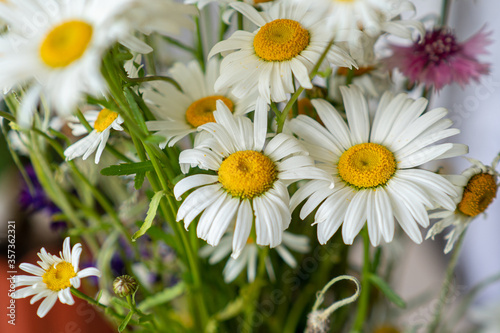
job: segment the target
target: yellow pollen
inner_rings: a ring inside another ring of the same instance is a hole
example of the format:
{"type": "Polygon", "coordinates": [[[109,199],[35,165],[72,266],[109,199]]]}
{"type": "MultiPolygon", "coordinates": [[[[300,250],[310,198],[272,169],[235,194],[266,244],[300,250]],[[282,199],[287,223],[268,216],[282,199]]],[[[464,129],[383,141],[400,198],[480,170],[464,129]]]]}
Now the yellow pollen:
{"type": "Polygon", "coordinates": [[[48,33],[41,45],[40,50],[40,56],[44,63],[50,67],[54,68],[58,68],[67,66],[82,56],[86,50],[91,40],[93,33],[93,29],[91,25],[85,22],[75,20],[66,22],[56,27],[48,33]]]}
{"type": "Polygon", "coordinates": [[[334,0],[335,3],[335,1],[338,2],[353,2],[357,0],[334,0]]]}
{"type": "Polygon", "coordinates": [[[497,190],[497,184],[493,175],[486,173],[483,173],[472,176],[464,190],[463,196],[461,201],[458,205],[458,210],[464,214],[473,217],[485,211],[496,196],[497,190]]]}
{"type": "Polygon", "coordinates": [[[232,154],[223,161],[218,171],[218,180],[226,191],[232,196],[247,199],[251,199],[264,193],[270,189],[277,178],[277,171],[275,166],[271,159],[259,152],[248,150],[246,151],[239,151],[232,154]]]}
{"type": "Polygon", "coordinates": [[[341,155],[338,164],[338,171],[339,175],[345,182],[354,187],[362,189],[367,188],[374,188],[386,184],[389,179],[394,175],[397,165],[393,153],[383,146],[375,143],[362,143],[354,146],[350,148],[341,155]]]}
{"type": "Polygon", "coordinates": [[[214,119],[213,113],[216,109],[216,101],[221,100],[230,110],[232,113],[234,110],[234,105],[232,101],[224,96],[218,95],[201,98],[190,105],[186,111],[186,119],[189,124],[195,128],[210,122],[215,122],[215,117],[214,119]]]}
{"type": "Polygon", "coordinates": [[[109,127],[118,116],[118,113],[115,112],[105,108],[100,111],[100,112],[94,124],[94,129],[98,132],[102,132],[109,127]]]}
{"type": "Polygon", "coordinates": [[[310,37],[308,30],[304,29],[299,22],[287,19],[277,19],[261,27],[254,39],[253,44],[256,54],[262,59],[268,61],[283,61],[292,59],[298,55],[309,45],[310,37]]]}
{"type": "Polygon", "coordinates": [[[47,288],[53,291],[59,291],[66,288],[71,287],[70,279],[76,276],[73,265],[69,262],[63,261],[55,264],[47,270],[42,277],[44,283],[46,284],[47,288]]]}

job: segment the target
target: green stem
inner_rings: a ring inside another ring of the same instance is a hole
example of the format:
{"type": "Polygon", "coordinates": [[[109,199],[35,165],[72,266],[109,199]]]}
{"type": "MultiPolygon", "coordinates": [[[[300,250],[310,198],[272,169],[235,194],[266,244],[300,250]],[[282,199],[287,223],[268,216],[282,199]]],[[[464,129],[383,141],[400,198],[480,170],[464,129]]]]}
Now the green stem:
{"type": "Polygon", "coordinates": [[[447,268],[446,272],[445,279],[442,286],[440,295],[435,313],[433,320],[430,324],[428,330],[429,333],[433,333],[438,332],[439,326],[440,325],[443,308],[447,302],[451,287],[453,276],[454,271],[456,267],[463,242],[465,236],[465,232],[463,232],[458,241],[454,247],[453,253],[447,268]]]}
{"type": "MultiPolygon", "coordinates": [[[[123,316],[117,313],[114,309],[103,304],[88,296],[77,289],[73,287],[71,287],[71,292],[74,296],[79,298],[85,301],[89,304],[100,308],[104,310],[106,314],[108,314],[120,320],[121,321],[125,319],[125,316],[123,316]]],[[[138,322],[131,320],[130,322],[135,325],[139,324],[138,322]]]]}
{"type": "Polygon", "coordinates": [[[15,117],[11,114],[4,111],[1,111],[0,109],[0,117],[2,117],[12,122],[16,122],[15,117]]]}
{"type": "Polygon", "coordinates": [[[259,265],[256,279],[253,283],[255,287],[252,291],[251,295],[247,301],[247,306],[245,310],[245,323],[243,331],[247,333],[251,333],[254,329],[253,325],[253,321],[259,300],[260,296],[260,292],[262,288],[263,284],[262,282],[266,273],[266,259],[269,253],[269,247],[259,248],[259,265]]]}
{"type": "MultiPolygon", "coordinates": [[[[277,133],[281,133],[283,129],[284,124],[290,111],[300,95],[304,91],[304,87],[299,87],[299,89],[294,93],[281,113],[277,118],[277,125],[278,123],[277,133]]],[[[333,38],[325,49],[320,58],[312,70],[309,77],[311,81],[316,75],[322,63],[326,57],[334,41],[333,38]]]]}
{"type": "Polygon", "coordinates": [[[445,26],[448,24],[448,20],[451,6],[451,1],[449,0],[442,0],[441,18],[440,20],[441,26],[445,26]]]}
{"type": "Polygon", "coordinates": [[[354,71],[353,69],[349,69],[347,73],[346,80],[346,84],[344,85],[348,86],[353,82],[354,76],[354,71]]]}
{"type": "Polygon", "coordinates": [[[179,91],[182,91],[182,89],[178,83],[173,79],[169,77],[157,75],[150,75],[152,76],[147,76],[138,78],[134,78],[126,77],[126,81],[130,83],[139,84],[144,82],[159,81],[165,81],[170,83],[176,87],[179,91]]]}
{"type": "Polygon", "coordinates": [[[197,50],[191,47],[184,44],[183,43],[172,38],[167,36],[162,36],[164,40],[171,44],[176,46],[182,49],[195,55],[197,54],[197,50]]]}
{"type": "Polygon", "coordinates": [[[202,32],[200,21],[199,17],[197,15],[194,19],[196,24],[197,36],[197,49],[196,56],[198,60],[203,71],[205,71],[205,61],[203,45],[202,32]]]}
{"type": "Polygon", "coordinates": [[[363,332],[363,327],[365,323],[369,305],[370,297],[370,285],[369,278],[371,265],[370,258],[370,242],[368,232],[366,228],[361,231],[363,239],[364,253],[364,257],[361,280],[361,294],[359,300],[358,310],[354,324],[351,333],[358,333],[363,332]]]}

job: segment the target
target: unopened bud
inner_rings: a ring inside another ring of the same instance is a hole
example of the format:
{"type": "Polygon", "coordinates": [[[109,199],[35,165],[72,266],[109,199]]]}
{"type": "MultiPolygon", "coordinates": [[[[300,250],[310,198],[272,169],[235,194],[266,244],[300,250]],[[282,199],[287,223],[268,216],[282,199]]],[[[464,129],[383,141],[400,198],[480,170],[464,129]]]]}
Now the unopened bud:
{"type": "Polygon", "coordinates": [[[123,297],[131,295],[137,290],[138,286],[137,281],[132,277],[128,275],[124,275],[116,278],[113,283],[113,289],[116,295],[123,297]]]}

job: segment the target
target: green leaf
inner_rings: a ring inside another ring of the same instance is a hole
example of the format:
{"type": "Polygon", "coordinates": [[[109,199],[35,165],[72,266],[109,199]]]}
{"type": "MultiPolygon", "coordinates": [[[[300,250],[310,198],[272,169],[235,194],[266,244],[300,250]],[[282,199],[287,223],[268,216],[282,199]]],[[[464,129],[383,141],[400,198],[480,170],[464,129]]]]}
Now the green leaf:
{"type": "Polygon", "coordinates": [[[136,175],[134,183],[134,187],[136,190],[140,190],[141,189],[143,184],[145,180],[146,173],[144,172],[137,172],[136,175]]]}
{"type": "Polygon", "coordinates": [[[148,171],[153,171],[154,169],[151,161],[144,161],[146,162],[130,163],[124,163],[108,167],[101,170],[101,174],[105,176],[118,176],[135,174],[140,173],[144,173],[148,171]]]}
{"type": "Polygon", "coordinates": [[[186,290],[186,286],[183,282],[179,282],[174,286],[170,288],[165,289],[160,292],[148,297],[142,301],[138,307],[142,312],[148,309],[168,302],[181,295],[186,290]]]}
{"type": "Polygon", "coordinates": [[[160,192],[156,192],[151,201],[149,207],[146,218],[139,231],[136,232],[132,237],[132,241],[135,241],[140,237],[145,234],[147,230],[151,227],[154,218],[155,218],[156,214],[160,201],[165,194],[166,194],[165,191],[158,191],[160,192]]]}
{"type": "Polygon", "coordinates": [[[401,308],[406,308],[406,304],[402,298],[398,295],[396,293],[383,279],[378,276],[374,274],[370,274],[368,278],[377,288],[381,290],[388,299],[396,305],[401,308]]]}
{"type": "Polygon", "coordinates": [[[166,141],[166,138],[158,135],[149,135],[145,140],[146,142],[154,144],[159,144],[166,141]]]}
{"type": "Polygon", "coordinates": [[[119,332],[122,332],[126,328],[134,313],[133,311],[130,311],[120,325],[118,329],[119,332]]]}

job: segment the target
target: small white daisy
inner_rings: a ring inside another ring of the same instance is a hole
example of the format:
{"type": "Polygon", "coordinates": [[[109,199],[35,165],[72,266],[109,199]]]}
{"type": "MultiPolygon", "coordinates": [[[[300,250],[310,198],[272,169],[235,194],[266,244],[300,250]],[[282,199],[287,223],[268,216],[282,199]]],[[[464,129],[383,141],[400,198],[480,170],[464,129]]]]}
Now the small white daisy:
{"type": "Polygon", "coordinates": [[[175,63],[169,73],[174,80],[179,83],[182,92],[168,82],[162,81],[152,82],[144,91],[144,97],[158,120],[147,122],[147,126],[150,131],[157,131],[157,134],[165,137],[166,141],[160,144],[161,149],[167,145],[172,146],[188,134],[197,132],[197,127],[206,123],[215,121],[212,113],[216,108],[216,101],[221,99],[235,115],[242,115],[255,109],[257,94],[249,94],[241,99],[236,97],[227,89],[214,89],[214,85],[219,73],[220,61],[214,58],[208,61],[205,75],[198,62],[194,60],[187,65],[180,63],[175,63]]]}
{"type": "Polygon", "coordinates": [[[336,186],[331,190],[327,181],[313,180],[301,187],[294,195],[290,206],[295,209],[299,203],[308,198],[299,215],[303,219],[318,207],[314,220],[318,225],[317,233],[319,242],[324,245],[342,224],[342,234],[345,244],[351,244],[366,222],[372,246],[377,246],[383,237],[386,243],[393,240],[395,219],[414,242],[419,243],[423,240],[417,224],[428,228],[429,218],[426,210],[440,206],[453,209],[454,203],[452,198],[457,194],[452,184],[442,176],[416,167],[433,160],[461,155],[467,152],[467,146],[449,143],[432,145],[438,141],[459,133],[459,129],[450,129],[452,121],[444,118],[447,112],[443,107],[423,113],[428,102],[424,97],[414,101],[404,93],[395,97],[390,93],[384,93],[371,124],[367,103],[359,88],[354,86],[341,88],[348,124],[330,103],[319,99],[311,101],[325,126],[306,116],[299,116],[290,122],[291,130],[304,140],[311,155],[319,162],[318,166],[333,176],[336,186]]]}
{"type": "MultiPolygon", "coordinates": [[[[110,134],[111,129],[119,131],[123,131],[123,128],[119,125],[123,123],[123,119],[115,112],[105,108],[100,111],[87,111],[84,116],[85,118],[94,129],[85,137],[76,142],[67,148],[64,152],[64,154],[68,160],[70,160],[83,155],[83,159],[85,160],[93,153],[97,150],[95,157],[95,163],[98,164],[105,147],[110,134]]],[[[80,136],[88,132],[82,124],[70,124],[73,136],[80,136]]]]}
{"type": "Polygon", "coordinates": [[[80,279],[91,276],[95,276],[100,277],[100,272],[97,268],[89,267],[79,271],[79,263],[82,247],[80,243],[75,244],[72,250],[70,246],[70,238],[68,237],[64,240],[63,249],[59,257],[48,253],[43,247],[38,254],[41,261],[37,262],[40,267],[27,263],[21,263],[19,268],[35,276],[21,275],[15,276],[15,281],[16,287],[23,286],[29,286],[17,290],[12,294],[12,298],[18,299],[36,295],[29,301],[32,304],[43,298],[45,298],[38,308],[37,315],[43,318],[53,306],[58,298],[63,304],[74,305],[74,300],[71,294],[70,287],[79,288],[81,283],[80,279]]]}
{"type": "Polygon", "coordinates": [[[434,237],[448,227],[453,225],[453,229],[445,237],[447,243],[443,253],[447,253],[452,250],[455,243],[471,222],[488,208],[496,196],[499,185],[498,180],[499,174],[496,170],[499,160],[498,156],[493,162],[491,167],[483,165],[479,160],[469,159],[472,165],[459,176],[450,176],[450,180],[456,187],[458,194],[455,200],[456,205],[453,209],[434,213],[428,217],[439,219],[427,233],[426,239],[434,237]]]}
{"type": "Polygon", "coordinates": [[[197,216],[202,213],[197,226],[197,235],[213,246],[217,245],[231,223],[236,221],[232,246],[234,258],[238,257],[245,245],[250,234],[255,216],[256,244],[261,245],[269,245],[273,248],[281,244],[283,232],[290,224],[291,216],[287,186],[291,183],[304,179],[321,179],[333,185],[331,176],[314,166],[314,161],[309,157],[307,152],[294,137],[284,134],[278,134],[266,144],[266,128],[259,123],[252,124],[249,118],[233,116],[223,101],[217,101],[217,110],[214,114],[216,122],[203,125],[199,128],[213,136],[205,140],[196,148],[182,151],[178,160],[184,167],[195,166],[216,172],[218,174],[200,174],[187,177],[178,182],[174,188],[174,196],[180,200],[181,195],[190,190],[196,188],[183,202],[177,213],[177,221],[184,220],[186,230],[197,216]]]}
{"type": "MultiPolygon", "coordinates": [[[[209,58],[218,53],[225,55],[228,51],[238,50],[224,57],[221,66],[221,74],[216,83],[216,90],[225,87],[230,87],[236,96],[242,97],[258,88],[260,97],[268,103],[270,99],[275,102],[281,102],[287,100],[287,94],[294,93],[293,80],[296,79],[302,87],[309,89],[313,87],[309,77],[310,73],[331,41],[333,35],[330,30],[324,29],[323,12],[310,10],[310,6],[307,2],[300,4],[284,1],[275,4],[263,12],[259,12],[252,6],[245,3],[235,2],[230,5],[259,27],[255,32],[237,31],[228,39],[220,42],[212,48],[209,58]]],[[[327,63],[347,67],[355,66],[354,61],[345,51],[333,44],[327,55],[327,61],[323,62],[324,67],[327,63]]]]}
{"type": "MultiPolygon", "coordinates": [[[[249,237],[246,245],[237,259],[232,257],[228,259],[223,272],[225,282],[229,283],[236,279],[245,268],[247,268],[247,278],[249,282],[253,282],[256,276],[258,256],[258,247],[255,243],[255,240],[249,237]]],[[[298,253],[307,253],[310,251],[309,238],[303,235],[296,235],[286,231],[283,234],[283,240],[281,244],[275,248],[279,255],[287,265],[294,268],[298,265],[292,253],[288,250],[290,249],[298,253]]],[[[226,233],[222,238],[218,246],[214,247],[207,245],[200,249],[199,253],[202,258],[209,257],[209,263],[214,264],[218,263],[230,254],[232,250],[232,233],[226,233]]],[[[268,255],[265,259],[265,264],[267,272],[271,280],[275,280],[275,275],[271,259],[268,255]]]]}
{"type": "MultiPolygon", "coordinates": [[[[327,13],[329,27],[333,29],[340,34],[345,34],[342,40],[356,41],[360,31],[371,37],[378,37],[381,33],[386,32],[403,38],[412,39],[412,29],[415,29],[424,34],[424,29],[421,22],[414,20],[401,20],[400,17],[403,12],[415,12],[415,7],[412,2],[405,0],[320,0],[315,2],[315,5],[321,8],[327,13]]],[[[306,0],[294,0],[300,2],[309,2],[306,0]]]]}

